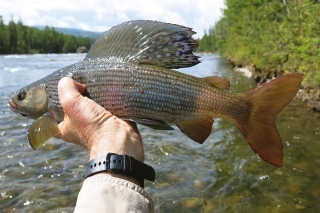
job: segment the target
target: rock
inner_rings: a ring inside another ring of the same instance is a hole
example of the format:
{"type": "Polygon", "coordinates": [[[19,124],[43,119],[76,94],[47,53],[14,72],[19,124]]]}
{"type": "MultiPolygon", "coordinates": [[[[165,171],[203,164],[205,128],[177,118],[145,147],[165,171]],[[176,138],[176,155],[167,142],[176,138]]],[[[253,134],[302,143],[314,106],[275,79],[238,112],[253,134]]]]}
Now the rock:
{"type": "Polygon", "coordinates": [[[197,207],[202,205],[203,201],[202,199],[195,197],[191,198],[190,198],[186,200],[185,206],[190,209],[197,207]]]}
{"type": "Polygon", "coordinates": [[[298,94],[298,98],[302,100],[302,101],[306,101],[308,106],[309,107],[316,111],[320,112],[320,87],[312,87],[305,86],[298,94]]]}
{"type": "Polygon", "coordinates": [[[301,210],[307,208],[305,206],[300,204],[297,204],[295,205],[296,209],[300,209],[301,210]]]}
{"type": "Polygon", "coordinates": [[[236,67],[235,70],[236,71],[243,73],[246,77],[251,78],[252,76],[252,72],[247,68],[236,67]]]}
{"type": "Polygon", "coordinates": [[[82,47],[78,47],[76,52],[79,53],[87,53],[88,51],[88,49],[84,46],[80,46],[82,47]]]}
{"type": "MultiPolygon", "coordinates": [[[[258,85],[260,85],[285,74],[290,73],[288,70],[284,70],[281,66],[265,67],[267,68],[261,69],[259,68],[254,65],[247,64],[243,64],[240,62],[232,60],[232,58],[228,58],[229,62],[234,68],[235,71],[244,72],[247,77],[252,78],[255,80],[258,85]]],[[[315,86],[311,87],[306,85],[301,86],[303,87],[298,93],[297,97],[303,101],[306,101],[308,107],[312,108],[315,111],[320,112],[320,86],[315,86]]]]}
{"type": "Polygon", "coordinates": [[[308,106],[312,108],[314,110],[320,112],[320,101],[315,101],[309,100],[308,102],[308,106]]]}

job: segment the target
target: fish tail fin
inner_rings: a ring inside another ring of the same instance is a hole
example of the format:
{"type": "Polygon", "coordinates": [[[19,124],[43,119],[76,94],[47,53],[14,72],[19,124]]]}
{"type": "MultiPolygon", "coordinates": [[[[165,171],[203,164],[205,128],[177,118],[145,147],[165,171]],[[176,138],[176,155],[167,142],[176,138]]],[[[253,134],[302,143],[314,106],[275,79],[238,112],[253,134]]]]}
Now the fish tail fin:
{"type": "Polygon", "coordinates": [[[254,152],[265,161],[277,167],[282,167],[283,153],[282,151],[283,147],[281,138],[275,124],[275,116],[288,104],[289,104],[296,95],[300,87],[303,75],[299,73],[293,73],[280,77],[249,92],[244,97],[250,109],[248,114],[248,118],[241,122],[237,122],[236,125],[239,129],[254,152]]]}

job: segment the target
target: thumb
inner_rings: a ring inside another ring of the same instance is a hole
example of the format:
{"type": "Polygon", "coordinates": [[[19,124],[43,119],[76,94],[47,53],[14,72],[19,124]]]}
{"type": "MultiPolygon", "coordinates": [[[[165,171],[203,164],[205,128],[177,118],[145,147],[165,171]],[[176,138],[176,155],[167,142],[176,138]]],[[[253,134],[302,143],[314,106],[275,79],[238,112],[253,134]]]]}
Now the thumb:
{"type": "Polygon", "coordinates": [[[70,108],[70,103],[77,102],[77,99],[80,100],[83,98],[81,94],[82,93],[85,91],[85,86],[82,84],[76,82],[70,78],[69,77],[65,77],[61,79],[58,84],[58,93],[60,101],[61,104],[64,109],[68,111],[69,106],[70,108]]]}
{"type": "Polygon", "coordinates": [[[58,89],[59,99],[62,107],[65,113],[64,116],[64,120],[58,124],[60,131],[55,137],[68,141],[66,134],[65,136],[66,129],[70,124],[70,120],[68,119],[68,115],[73,116],[75,116],[72,114],[76,114],[75,109],[83,100],[83,96],[81,95],[85,90],[85,86],[82,84],[76,82],[70,78],[68,77],[64,77],[59,81],[58,85],[58,89]]]}

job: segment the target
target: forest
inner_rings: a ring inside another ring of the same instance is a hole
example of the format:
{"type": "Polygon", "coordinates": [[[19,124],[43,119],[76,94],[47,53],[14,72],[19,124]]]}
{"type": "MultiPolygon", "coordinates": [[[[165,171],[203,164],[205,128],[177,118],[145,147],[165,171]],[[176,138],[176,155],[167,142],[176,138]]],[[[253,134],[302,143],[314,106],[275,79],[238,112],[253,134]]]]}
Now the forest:
{"type": "Polygon", "coordinates": [[[241,67],[248,67],[260,80],[261,77],[270,78],[287,73],[296,72],[301,72],[305,74],[304,79],[304,85],[309,88],[309,91],[318,91],[315,99],[320,99],[320,37],[320,0],[314,0],[225,0],[226,8],[223,12],[223,16],[199,41],[199,46],[197,51],[206,52],[216,52],[229,59],[232,64],[241,67]]]}
{"type": "Polygon", "coordinates": [[[5,25],[1,15],[0,17],[0,54],[25,54],[48,53],[75,53],[78,47],[85,46],[88,50],[93,43],[93,39],[86,37],[78,37],[71,35],[63,34],[58,32],[52,27],[47,26],[42,30],[37,28],[24,25],[20,19],[17,23],[11,19],[7,25],[5,25]]]}

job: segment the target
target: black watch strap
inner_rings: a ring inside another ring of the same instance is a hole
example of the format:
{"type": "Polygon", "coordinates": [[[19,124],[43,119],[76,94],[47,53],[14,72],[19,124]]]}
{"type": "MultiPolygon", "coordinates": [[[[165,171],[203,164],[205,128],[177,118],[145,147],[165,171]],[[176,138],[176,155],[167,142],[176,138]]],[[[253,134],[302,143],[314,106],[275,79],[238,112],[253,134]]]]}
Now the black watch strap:
{"type": "Polygon", "coordinates": [[[142,188],[144,184],[143,178],[151,181],[155,181],[155,172],[152,167],[137,160],[133,157],[128,155],[120,155],[113,153],[109,153],[105,156],[102,156],[94,159],[88,162],[86,170],[86,178],[95,174],[106,171],[111,171],[115,173],[122,174],[134,177],[138,179],[142,188]]]}

